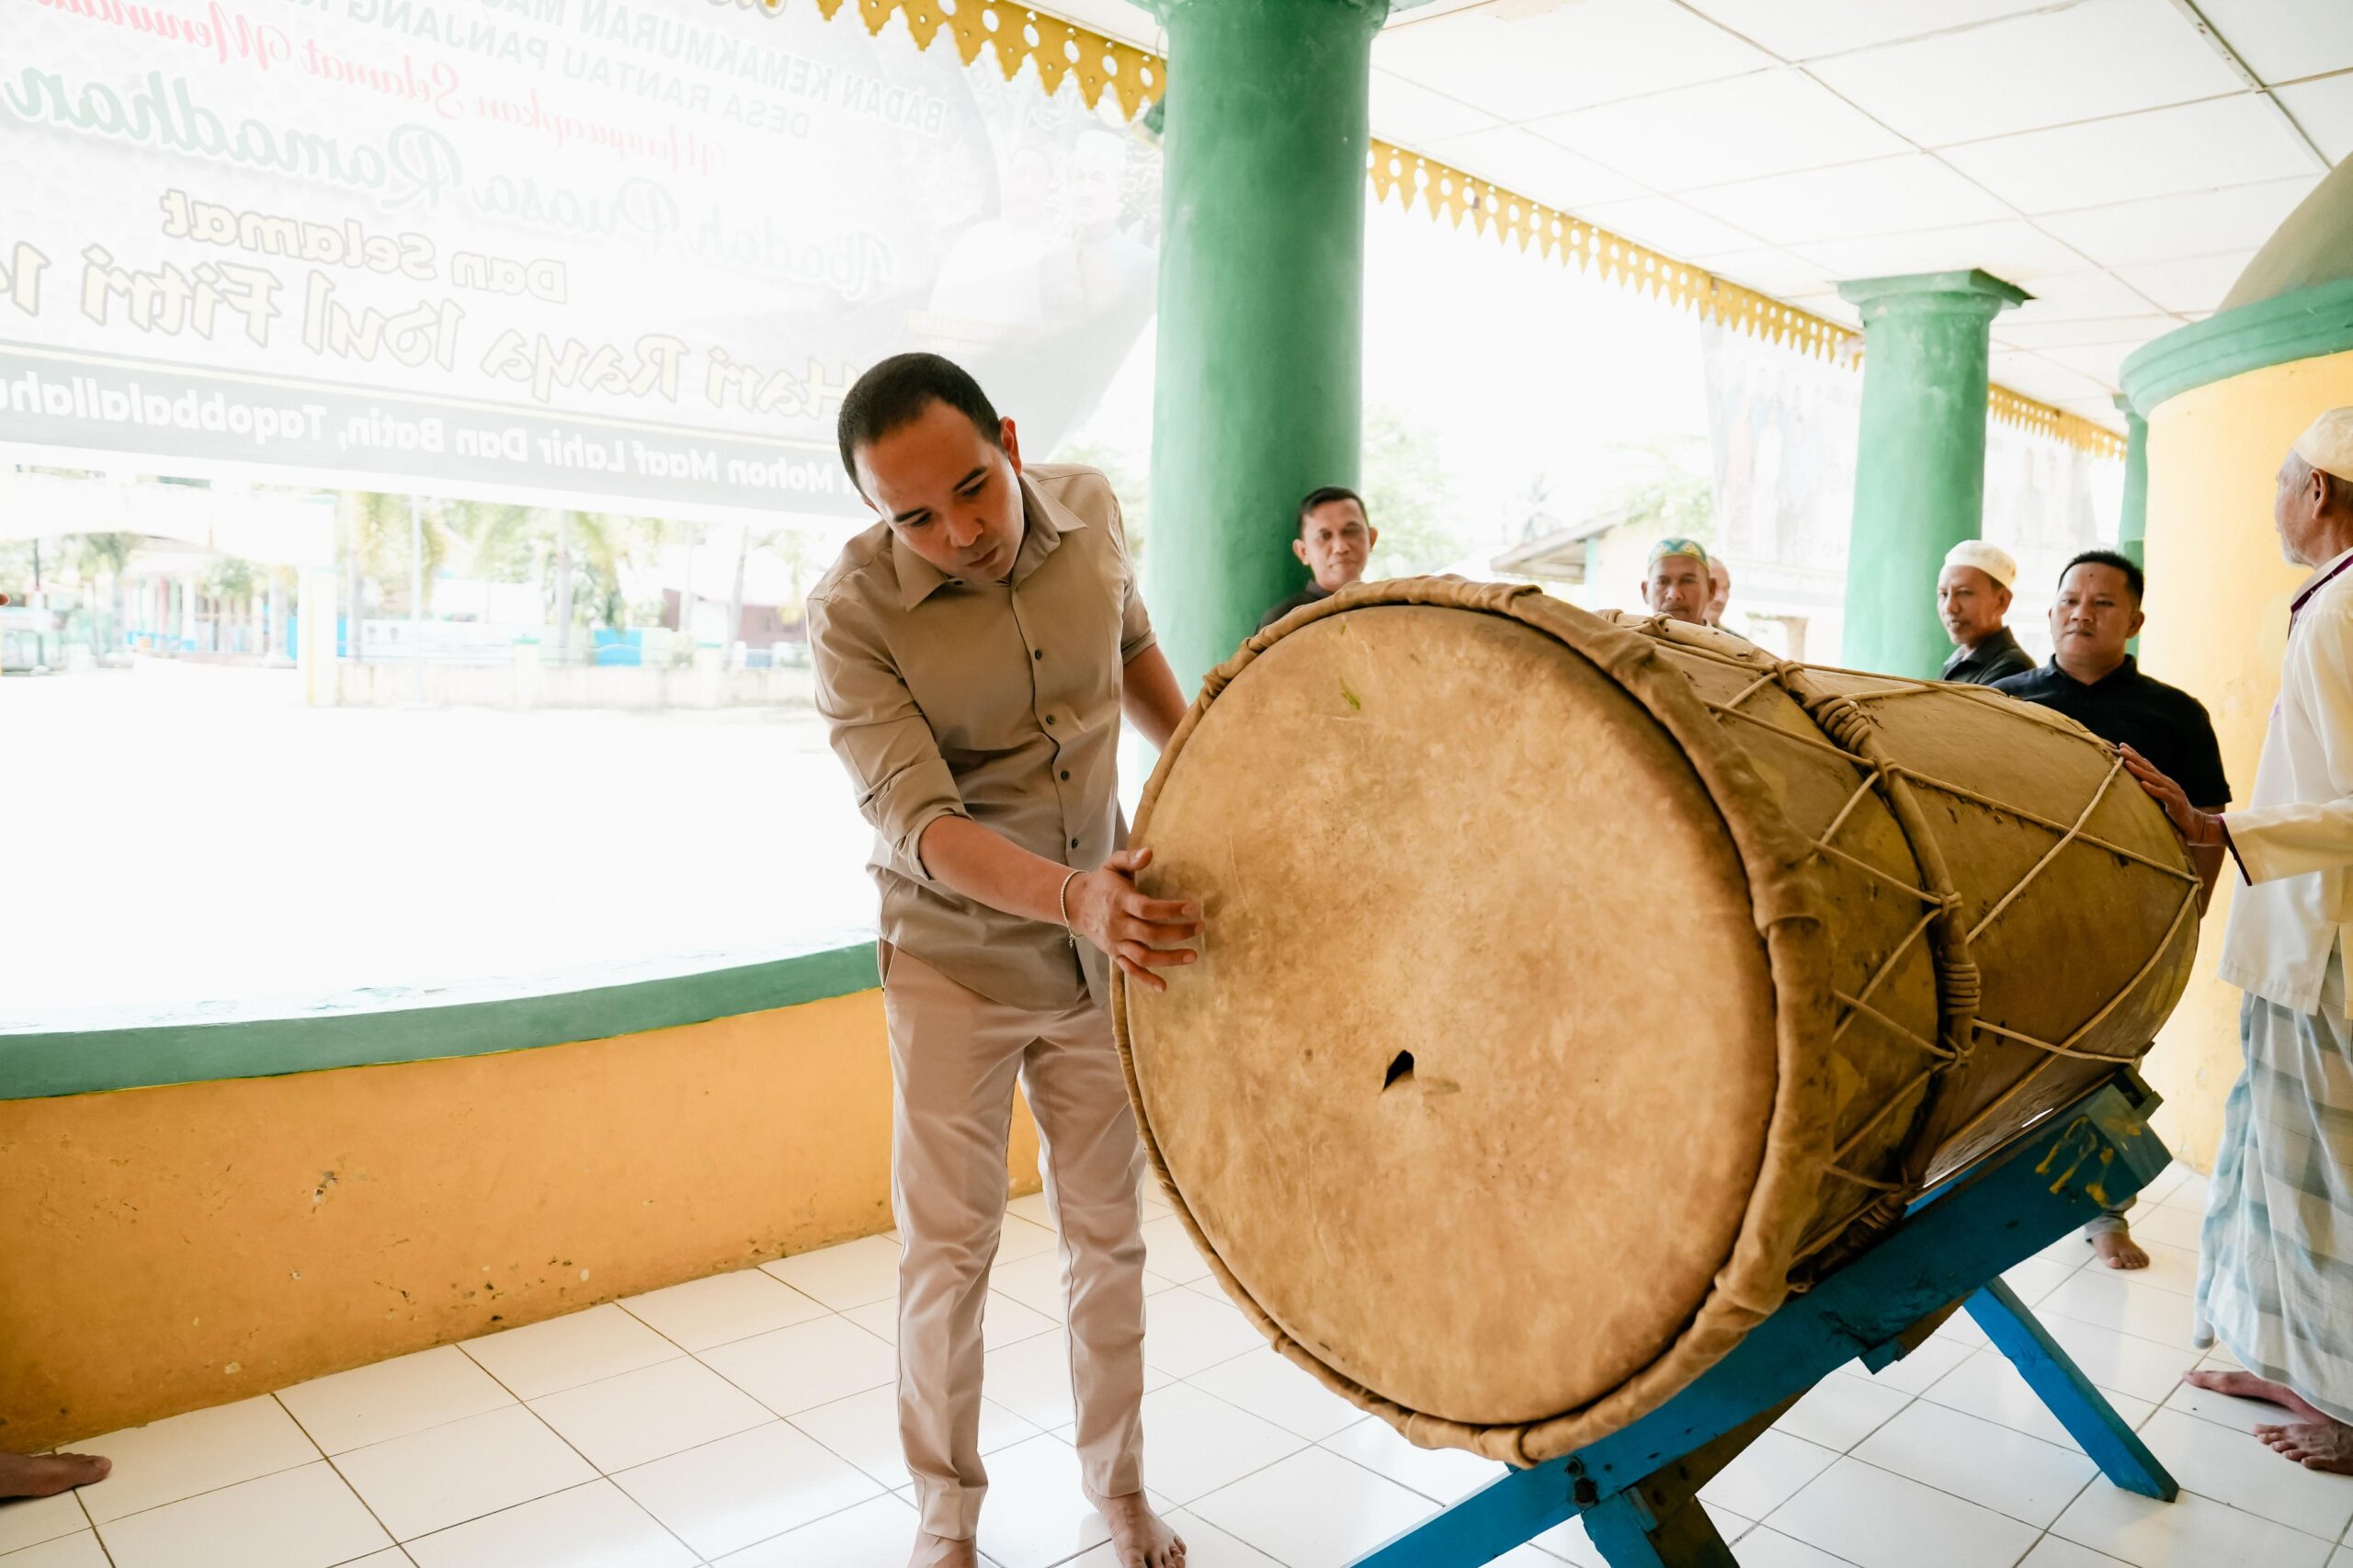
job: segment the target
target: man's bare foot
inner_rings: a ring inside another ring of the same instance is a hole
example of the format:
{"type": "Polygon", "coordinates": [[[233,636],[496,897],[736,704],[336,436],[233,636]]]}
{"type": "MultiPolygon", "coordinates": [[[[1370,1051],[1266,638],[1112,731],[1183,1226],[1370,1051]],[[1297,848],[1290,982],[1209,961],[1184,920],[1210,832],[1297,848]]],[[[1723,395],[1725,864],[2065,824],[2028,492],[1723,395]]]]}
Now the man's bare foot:
{"type": "Polygon", "coordinates": [[[908,1568],[977,1568],[978,1561],[975,1541],[971,1539],[951,1539],[918,1531],[908,1568]]]}
{"type": "Polygon", "coordinates": [[[2275,1426],[2260,1425],[2254,1428],[2256,1437],[2275,1451],[2310,1470],[2353,1476],[2353,1427],[2325,1416],[2318,1422],[2275,1426]]]}
{"type": "Polygon", "coordinates": [[[104,1480],[110,1471],[111,1461],[102,1457],[74,1453],[53,1454],[36,1457],[0,1453],[0,1499],[44,1497],[104,1480]]]}
{"type": "Polygon", "coordinates": [[[1186,1544],[1149,1506],[1142,1492],[1114,1497],[1097,1497],[1090,1494],[1088,1499],[1111,1527],[1111,1541],[1120,1568],[1182,1568],[1186,1561],[1186,1544]]]}
{"type": "Polygon", "coordinates": [[[2124,1229],[2097,1233],[2088,1238],[2097,1259],[2109,1268],[2123,1270],[2137,1270],[2148,1267],[2151,1261],[2149,1256],[2124,1229]]]}
{"type": "Polygon", "coordinates": [[[2205,1370],[2188,1372],[2184,1381],[2195,1387],[2236,1397],[2275,1403],[2308,1423],[2326,1423],[2330,1418],[2283,1384],[2266,1380],[2242,1369],[2211,1371],[2205,1370]]]}

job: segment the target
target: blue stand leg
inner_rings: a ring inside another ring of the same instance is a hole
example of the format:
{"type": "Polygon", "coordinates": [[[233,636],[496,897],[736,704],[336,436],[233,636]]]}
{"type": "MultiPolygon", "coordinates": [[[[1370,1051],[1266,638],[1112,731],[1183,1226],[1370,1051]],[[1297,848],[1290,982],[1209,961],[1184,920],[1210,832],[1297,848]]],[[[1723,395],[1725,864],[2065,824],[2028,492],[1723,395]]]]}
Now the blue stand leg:
{"type": "Polygon", "coordinates": [[[2163,1501],[2172,1501],[2177,1494],[2177,1484],[2148,1449],[2006,1283],[1995,1278],[1967,1299],[1966,1309],[1995,1346],[2009,1359],[2037,1395],[2114,1485],[2163,1501]]]}
{"type": "Polygon", "coordinates": [[[2175,1496],[2173,1481],[1998,1277],[2145,1185],[2171,1158],[2144,1119],[2155,1097],[2127,1074],[2038,1124],[1920,1201],[1889,1236],[1775,1312],[1724,1358],[1658,1410],[1584,1449],[1501,1478],[1357,1561],[1353,1568],[1475,1568],[1579,1515],[1610,1568],[1729,1568],[1733,1560],[1696,1500],[1696,1491],[1794,1400],[1846,1361],[1860,1357],[1876,1369],[1897,1358],[1964,1297],[1974,1317],[2115,1483],[2156,1498],[2175,1496]]]}

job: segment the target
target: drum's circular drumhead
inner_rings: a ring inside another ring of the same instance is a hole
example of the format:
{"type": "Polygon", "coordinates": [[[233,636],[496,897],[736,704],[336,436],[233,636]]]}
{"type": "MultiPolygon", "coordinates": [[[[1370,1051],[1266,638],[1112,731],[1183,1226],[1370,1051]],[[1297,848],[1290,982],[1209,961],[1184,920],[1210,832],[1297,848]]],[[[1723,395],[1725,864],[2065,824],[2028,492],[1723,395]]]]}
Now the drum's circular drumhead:
{"type": "Polygon", "coordinates": [[[1525,1423],[1581,1408],[1656,1359],[1690,1320],[1732,1252],[1763,1156],[1777,1089],[1774,990],[1741,863],[1722,815],[1673,737],[1620,687],[1570,647],[1508,616],[1420,605],[1373,605],[1327,616],[1282,637],[1238,672],[1167,763],[1138,832],[1156,854],[1150,886],[1203,899],[1209,931],[1199,959],[1159,995],[1127,987],[1127,1034],[1139,1104],[1173,1185],[1233,1280],[1280,1329],[1334,1371],[1405,1409],[1478,1426],[1525,1423]]]}

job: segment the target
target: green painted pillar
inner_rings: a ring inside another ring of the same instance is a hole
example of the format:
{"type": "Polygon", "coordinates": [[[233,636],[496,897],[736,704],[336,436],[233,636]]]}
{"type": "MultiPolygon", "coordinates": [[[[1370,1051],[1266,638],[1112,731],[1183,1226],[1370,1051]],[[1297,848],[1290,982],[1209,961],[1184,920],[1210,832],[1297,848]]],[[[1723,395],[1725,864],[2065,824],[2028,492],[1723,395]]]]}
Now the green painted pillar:
{"type": "MultiPolygon", "coordinates": [[[[2120,552],[2145,569],[2145,540],[2147,485],[2147,423],[2120,392],[2115,399],[2116,407],[2124,415],[2127,426],[2127,444],[2118,548],[2120,552]]],[[[2128,650],[2137,656],[2139,649],[2137,636],[2129,642],[2128,650]]]]}
{"type": "Polygon", "coordinates": [[[2147,423],[2124,395],[2116,396],[2116,406],[2124,415],[2127,429],[2124,481],[2119,534],[2119,551],[2145,568],[2144,548],[2148,477],[2147,456],[2147,423]]]}
{"type": "Polygon", "coordinates": [[[1978,269],[1859,280],[1840,284],[1840,296],[1860,308],[1866,337],[1855,507],[1849,542],[1842,661],[1847,667],[1933,678],[1950,651],[1936,610],[1936,585],[1947,551],[1981,532],[1986,437],[1990,322],[1999,311],[2031,296],[1978,269]]]}
{"type": "Polygon", "coordinates": [[[1360,451],[1363,260],[1370,46],[1389,0],[1152,0],[1168,34],[1151,518],[1145,584],[1160,642],[1188,693],[1248,636],[1266,608],[1302,587],[1305,576],[1290,551],[1299,497],[1319,485],[1357,483],[1360,451]]]}

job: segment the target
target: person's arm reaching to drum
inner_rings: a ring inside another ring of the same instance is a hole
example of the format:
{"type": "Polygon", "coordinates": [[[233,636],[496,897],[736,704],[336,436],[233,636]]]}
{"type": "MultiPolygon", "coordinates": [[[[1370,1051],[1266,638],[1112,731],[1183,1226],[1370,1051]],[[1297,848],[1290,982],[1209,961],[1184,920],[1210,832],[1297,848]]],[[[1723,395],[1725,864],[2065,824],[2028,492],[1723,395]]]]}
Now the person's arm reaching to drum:
{"type": "MultiPolygon", "coordinates": [[[[860,784],[860,810],[881,829],[910,869],[983,904],[1026,918],[1063,926],[1094,945],[1138,983],[1157,991],[1166,985],[1151,969],[1191,962],[1196,955],[1185,943],[1201,934],[1198,905],[1146,897],[1134,886],[1134,875],[1151,862],[1149,849],[1120,850],[1092,869],[1074,869],[1023,848],[968,816],[926,722],[867,624],[851,609],[812,601],[812,637],[825,649],[816,700],[830,722],[834,746],[860,784]]],[[[1156,644],[1148,644],[1123,666],[1123,703],[1150,740],[1163,744],[1183,710],[1181,694],[1156,644]]]]}
{"type": "MultiPolygon", "coordinates": [[[[1131,848],[1112,854],[1100,867],[1073,876],[1070,869],[1036,856],[960,814],[935,819],[920,835],[918,854],[932,878],[980,903],[1026,917],[1061,925],[1066,901],[1070,929],[1108,955],[1132,981],[1153,990],[1165,990],[1165,982],[1151,970],[1195,961],[1196,953],[1187,944],[1202,933],[1199,907],[1191,903],[1148,898],[1136,888],[1133,878],[1152,861],[1150,848],[1131,848]]],[[[1124,665],[1122,705],[1127,716],[1156,748],[1165,747],[1186,710],[1181,691],[1163,653],[1153,643],[1124,665]]]]}

